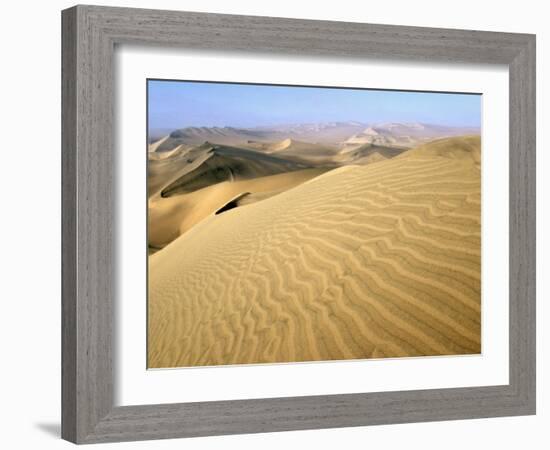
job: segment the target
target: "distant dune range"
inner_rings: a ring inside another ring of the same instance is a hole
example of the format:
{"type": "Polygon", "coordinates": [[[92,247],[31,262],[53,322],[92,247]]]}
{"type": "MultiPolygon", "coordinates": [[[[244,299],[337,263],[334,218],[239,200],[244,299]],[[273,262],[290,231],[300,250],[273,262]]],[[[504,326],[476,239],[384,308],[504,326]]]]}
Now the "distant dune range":
{"type": "Polygon", "coordinates": [[[148,367],[168,367],[285,362],[480,353],[481,191],[479,136],[461,136],[438,139],[412,136],[410,146],[403,146],[405,132],[384,133],[391,139],[368,137],[384,135],[380,126],[371,131],[359,124],[356,130],[335,142],[317,141],[318,152],[307,153],[311,137],[302,140],[291,133],[229,143],[209,139],[190,142],[181,137],[169,144],[170,136],[149,152],[149,238],[148,367]],[[294,145],[296,151],[283,154],[294,145]]]}
{"type": "MultiPolygon", "coordinates": [[[[158,139],[154,139],[158,145],[156,151],[168,151],[182,144],[189,145],[198,145],[207,141],[227,145],[240,145],[248,141],[252,143],[271,143],[288,139],[316,144],[333,145],[337,146],[370,143],[407,147],[411,147],[423,141],[432,140],[436,138],[479,133],[479,128],[471,127],[454,127],[430,124],[412,123],[387,123],[369,124],[353,121],[341,122],[298,124],[246,128],[226,127],[189,127],[173,131],[164,137],[160,144],[158,139]]],[[[159,134],[153,130],[150,134],[156,138],[159,134]]]]}
{"type": "Polygon", "coordinates": [[[390,123],[368,125],[357,122],[335,122],[322,124],[304,124],[245,129],[230,127],[190,127],[174,131],[149,145],[148,164],[149,229],[148,236],[150,254],[158,251],[209,215],[214,213],[235,197],[247,192],[237,203],[248,204],[270,197],[322,173],[340,166],[353,164],[364,165],[392,158],[418,145],[442,136],[450,136],[478,130],[474,129],[446,127],[437,125],[390,123]]]}

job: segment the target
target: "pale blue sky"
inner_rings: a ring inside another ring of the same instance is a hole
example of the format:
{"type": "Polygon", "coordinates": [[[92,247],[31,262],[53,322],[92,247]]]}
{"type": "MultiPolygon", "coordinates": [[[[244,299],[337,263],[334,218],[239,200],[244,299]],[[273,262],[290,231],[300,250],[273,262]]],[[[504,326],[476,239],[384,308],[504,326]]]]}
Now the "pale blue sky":
{"type": "Polygon", "coordinates": [[[249,127],[282,124],[342,121],[355,121],[368,123],[393,121],[400,122],[419,122],[455,126],[481,126],[481,95],[352,89],[281,86],[153,80],[148,80],[148,109],[149,129],[175,129],[190,126],[218,126],[249,127]]]}

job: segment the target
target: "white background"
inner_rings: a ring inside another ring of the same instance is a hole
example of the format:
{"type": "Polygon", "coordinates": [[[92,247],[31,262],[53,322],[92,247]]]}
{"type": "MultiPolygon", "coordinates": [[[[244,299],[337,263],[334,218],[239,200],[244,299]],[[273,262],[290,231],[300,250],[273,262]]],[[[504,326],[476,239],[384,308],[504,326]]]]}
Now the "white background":
{"type": "MultiPolygon", "coordinates": [[[[0,412],[3,426],[0,444],[6,448],[69,448],[69,444],[59,440],[60,390],[60,9],[71,6],[71,1],[47,1],[5,2],[0,19],[2,54],[1,84],[2,168],[0,179],[3,197],[2,232],[2,308],[0,332],[2,347],[2,371],[0,375],[0,412]]],[[[100,4],[306,18],[537,33],[537,50],[538,200],[538,344],[538,416],[309,431],[154,442],[118,444],[116,448],[226,448],[250,449],[313,446],[320,448],[347,447],[449,449],[482,448],[514,449],[521,448],[547,448],[550,399],[544,378],[548,367],[548,352],[544,341],[550,338],[547,329],[550,318],[542,300],[550,295],[548,265],[549,239],[540,231],[550,226],[549,203],[545,195],[550,189],[548,156],[542,152],[548,145],[548,133],[542,126],[550,121],[548,81],[550,74],[547,43],[550,39],[543,2],[532,0],[517,2],[466,0],[459,2],[390,0],[376,3],[341,0],[337,2],[255,1],[250,0],[119,1],[100,4]]]]}
{"type": "Polygon", "coordinates": [[[125,405],[314,395],[508,384],[508,284],[501,281],[508,278],[508,107],[508,70],[502,66],[449,65],[372,60],[368,61],[278,57],[259,55],[241,55],[213,52],[207,54],[178,50],[160,51],[151,47],[121,46],[116,53],[116,87],[117,183],[119,203],[116,238],[120,280],[117,284],[115,383],[116,404],[125,405]],[[432,357],[291,364],[271,364],[146,371],[146,253],[143,244],[146,239],[144,153],[146,106],[144,81],[147,77],[221,81],[230,81],[448,91],[482,93],[482,262],[482,355],[432,357]],[[211,78],[220,66],[224,69],[215,80],[211,78]]]}

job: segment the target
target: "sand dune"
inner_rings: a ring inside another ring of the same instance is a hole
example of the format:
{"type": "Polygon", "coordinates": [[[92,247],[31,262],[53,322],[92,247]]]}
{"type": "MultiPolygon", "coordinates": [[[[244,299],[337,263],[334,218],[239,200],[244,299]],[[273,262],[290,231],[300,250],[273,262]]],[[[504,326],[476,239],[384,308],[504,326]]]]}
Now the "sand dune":
{"type": "Polygon", "coordinates": [[[356,159],[357,162],[360,163],[369,164],[377,162],[384,161],[388,159],[388,157],[377,151],[375,151],[369,154],[356,159]]]}
{"type": "Polygon", "coordinates": [[[277,143],[270,148],[271,153],[279,157],[309,163],[317,164],[332,163],[339,151],[339,147],[335,146],[319,144],[314,144],[291,139],[286,139],[278,143],[277,143]]]}
{"type": "Polygon", "coordinates": [[[149,151],[148,156],[148,161],[160,161],[169,159],[173,160],[187,154],[191,151],[193,147],[182,144],[169,151],[159,152],[153,151],[149,151]]]}
{"type": "Polygon", "coordinates": [[[390,122],[370,125],[359,133],[355,134],[347,139],[344,143],[345,145],[362,144],[371,144],[383,146],[390,146],[410,148],[434,139],[439,138],[472,134],[476,134],[479,130],[475,128],[461,127],[452,127],[437,125],[417,123],[404,123],[390,122]]]}
{"type": "Polygon", "coordinates": [[[480,136],[476,135],[467,136],[443,139],[439,139],[418,147],[406,153],[410,156],[413,156],[429,158],[435,156],[442,156],[448,158],[460,160],[471,160],[479,169],[481,162],[481,147],[480,136]]]}
{"type": "MultiPolygon", "coordinates": [[[[149,259],[148,367],[167,367],[456,354],[480,353],[480,202],[479,137],[444,139],[370,165],[349,165],[314,177],[301,171],[271,176],[271,192],[282,186],[287,190],[247,205],[244,196],[240,205],[216,215],[208,213],[162,250],[149,259]],[[287,177],[301,174],[309,180],[289,189],[287,177]]],[[[253,180],[220,183],[192,193],[162,200],[169,201],[200,194],[199,205],[224,193],[226,202],[245,192],[254,192],[253,180]]]]}
{"type": "Polygon", "coordinates": [[[249,194],[248,198],[242,199],[242,203],[249,204],[279,193],[326,171],[328,168],[312,168],[308,164],[241,148],[217,145],[206,143],[199,146],[189,148],[181,144],[173,150],[150,154],[148,180],[149,203],[148,212],[148,241],[151,252],[155,252],[165,246],[209,215],[214,213],[234,197],[245,192],[249,194]]]}
{"type": "Polygon", "coordinates": [[[184,174],[192,170],[203,162],[206,158],[207,154],[213,147],[208,144],[195,147],[187,147],[182,144],[169,151],[148,153],[148,196],[160,195],[161,190],[184,174]]]}
{"type": "Polygon", "coordinates": [[[272,134],[264,130],[256,129],[249,129],[229,127],[187,127],[187,128],[176,130],[171,133],[162,140],[161,144],[157,146],[156,151],[163,151],[170,150],[177,146],[182,144],[191,145],[200,145],[206,141],[213,142],[218,144],[231,145],[239,144],[251,139],[268,139],[272,134]]]}
{"type": "Polygon", "coordinates": [[[226,127],[189,127],[173,131],[164,137],[161,142],[155,142],[155,151],[165,151],[170,150],[181,144],[190,145],[198,145],[207,141],[222,145],[231,145],[242,146],[248,143],[253,147],[264,144],[269,145],[275,142],[290,138],[296,140],[328,144],[336,144],[361,131],[366,125],[356,122],[332,122],[334,123],[297,124],[263,127],[244,128],[226,127]]]}
{"type": "Polygon", "coordinates": [[[367,143],[379,145],[405,147],[409,148],[425,141],[445,137],[480,133],[478,128],[452,127],[419,123],[375,123],[369,124],[352,121],[342,122],[311,123],[245,128],[225,127],[188,127],[173,131],[156,142],[152,143],[150,148],[157,152],[169,151],[182,144],[193,146],[200,145],[206,141],[222,145],[229,145],[242,147],[249,143],[253,146],[264,145],[268,146],[279,141],[290,139],[297,142],[307,142],[325,146],[342,145],[361,145],[367,143]]]}
{"type": "Polygon", "coordinates": [[[400,147],[391,147],[374,144],[364,144],[356,146],[345,146],[334,159],[334,161],[345,163],[360,164],[366,164],[375,161],[379,161],[385,159],[389,159],[408,151],[408,149],[400,147]]]}
{"type": "Polygon", "coordinates": [[[148,222],[148,236],[149,246],[153,249],[161,249],[204,219],[213,214],[231,200],[243,193],[249,193],[248,198],[243,198],[239,203],[248,204],[265,199],[313,178],[327,170],[312,168],[245,180],[219,182],[196,191],[181,195],[177,195],[166,198],[158,196],[149,201],[148,222]]]}
{"type": "Polygon", "coordinates": [[[166,136],[162,138],[150,144],[149,143],[148,150],[150,152],[156,152],[159,147],[166,142],[169,138],[169,136],[166,136]]]}
{"type": "MultiPolygon", "coordinates": [[[[287,138],[277,142],[257,143],[255,144],[256,148],[270,154],[280,157],[301,158],[307,160],[320,160],[330,158],[339,152],[338,146],[332,145],[313,143],[296,140],[296,139],[287,138]]],[[[249,143],[249,145],[254,145],[254,143],[249,143]]]]}
{"type": "Polygon", "coordinates": [[[179,177],[162,189],[161,196],[166,197],[177,194],[188,193],[224,181],[234,181],[259,177],[305,169],[308,165],[273,156],[235,147],[221,146],[214,146],[206,150],[198,157],[187,165],[186,169],[183,173],[179,173],[179,177]]]}

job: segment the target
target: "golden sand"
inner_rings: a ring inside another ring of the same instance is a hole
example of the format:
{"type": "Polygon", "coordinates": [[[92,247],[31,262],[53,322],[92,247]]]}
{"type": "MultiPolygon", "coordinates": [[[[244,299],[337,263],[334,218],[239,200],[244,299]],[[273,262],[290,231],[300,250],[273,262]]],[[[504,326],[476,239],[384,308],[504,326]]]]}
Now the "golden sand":
{"type": "MultiPolygon", "coordinates": [[[[166,367],[354,359],[430,355],[472,354],[480,352],[480,313],[481,191],[479,161],[480,137],[464,137],[438,141],[373,164],[335,169],[271,197],[215,215],[212,204],[192,220],[192,226],[179,227],[177,239],[149,258],[148,367],[166,367]]],[[[223,192],[224,200],[250,187],[225,185],[205,189],[223,192]]],[[[199,191],[190,195],[202,197],[193,204],[207,203],[210,193],[199,191]]]]}

